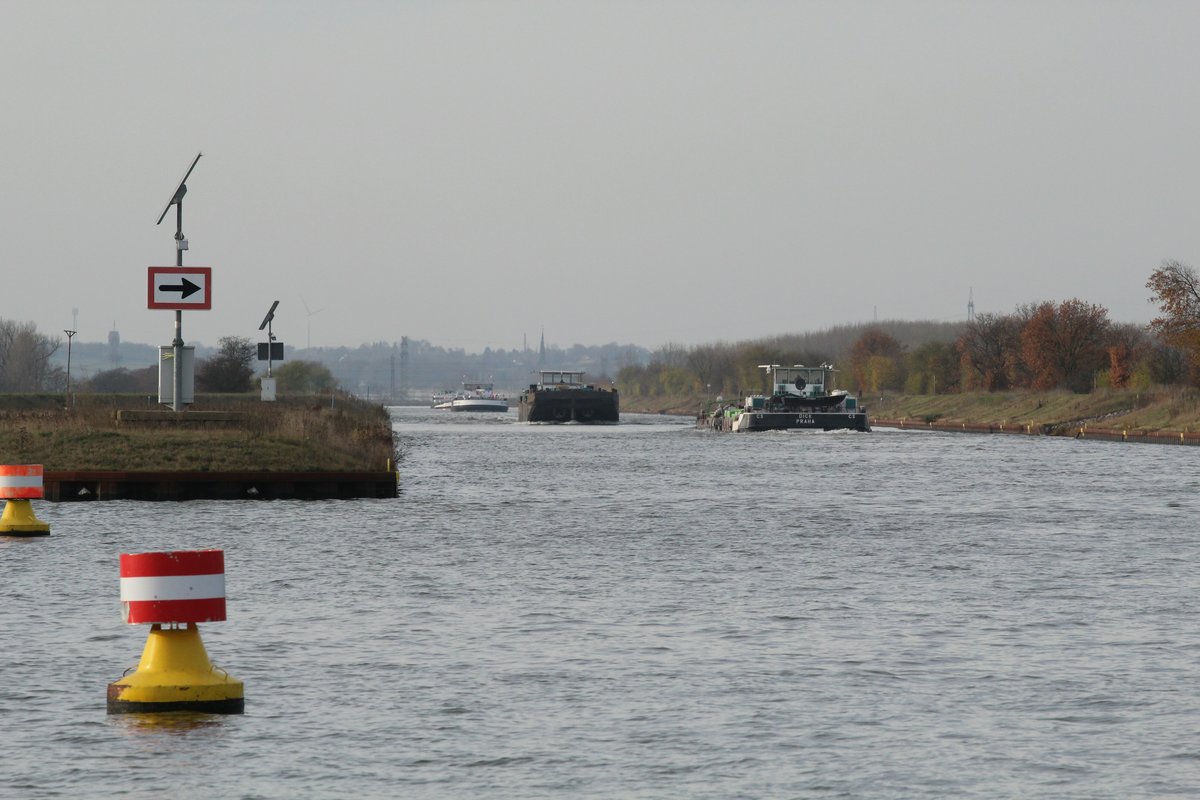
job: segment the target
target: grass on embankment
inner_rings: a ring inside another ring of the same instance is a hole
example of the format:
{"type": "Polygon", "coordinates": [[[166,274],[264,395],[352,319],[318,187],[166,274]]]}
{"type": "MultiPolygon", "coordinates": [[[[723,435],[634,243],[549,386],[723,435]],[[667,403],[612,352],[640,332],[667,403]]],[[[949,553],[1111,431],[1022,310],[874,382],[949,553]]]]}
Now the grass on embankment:
{"type": "MultiPolygon", "coordinates": [[[[867,407],[871,420],[914,420],[924,422],[1050,426],[1067,426],[1082,423],[1099,428],[1135,431],[1187,432],[1200,430],[1200,389],[1158,388],[1148,392],[1125,390],[1100,390],[1087,394],[1014,391],[1008,392],[931,395],[905,395],[890,393],[863,397],[860,402],[867,407]]],[[[689,396],[621,398],[622,411],[637,413],[696,414],[706,399],[698,394],[689,396]]]]}
{"type": "Polygon", "coordinates": [[[1151,392],[1124,390],[1098,390],[1088,394],[1075,394],[1067,392],[1008,392],[926,396],[883,395],[866,399],[871,418],[885,420],[918,420],[924,422],[1050,426],[1060,426],[1068,430],[1080,424],[1107,429],[1150,432],[1183,432],[1200,430],[1200,393],[1193,389],[1165,389],[1151,392]]]}
{"type": "Polygon", "coordinates": [[[390,417],[382,407],[344,396],[330,409],[328,399],[296,398],[266,404],[251,396],[198,397],[196,409],[230,411],[239,415],[236,424],[208,426],[117,422],[118,410],[148,410],[144,396],[78,395],[74,411],[63,410],[61,396],[43,400],[36,396],[0,396],[0,463],[39,463],[48,471],[300,471],[384,471],[394,458],[390,417]]]}

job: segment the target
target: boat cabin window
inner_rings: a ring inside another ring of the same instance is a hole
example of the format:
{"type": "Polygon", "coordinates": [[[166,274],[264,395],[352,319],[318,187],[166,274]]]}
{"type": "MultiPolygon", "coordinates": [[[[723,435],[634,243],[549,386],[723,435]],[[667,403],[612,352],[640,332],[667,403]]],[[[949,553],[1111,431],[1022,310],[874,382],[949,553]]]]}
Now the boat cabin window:
{"type": "Polygon", "coordinates": [[[803,365],[786,366],[776,365],[758,365],[769,375],[774,394],[783,395],[824,396],[832,387],[833,377],[838,371],[828,364],[815,367],[807,367],[803,365]]]}
{"type": "Polygon", "coordinates": [[[564,385],[579,385],[583,383],[584,371],[540,371],[542,386],[564,385]]]}

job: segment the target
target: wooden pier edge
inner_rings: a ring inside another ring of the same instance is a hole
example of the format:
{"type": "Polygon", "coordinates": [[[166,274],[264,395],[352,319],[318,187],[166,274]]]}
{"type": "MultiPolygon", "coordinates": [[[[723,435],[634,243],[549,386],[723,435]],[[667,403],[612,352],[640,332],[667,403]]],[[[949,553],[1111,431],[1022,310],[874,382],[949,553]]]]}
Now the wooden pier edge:
{"type": "Polygon", "coordinates": [[[374,498],[393,498],[398,496],[398,474],[394,471],[348,472],[272,472],[94,471],[46,471],[43,477],[44,499],[54,502],[105,500],[177,501],[192,500],[227,500],[246,499],[273,500],[292,499],[315,500],[374,498]]]}

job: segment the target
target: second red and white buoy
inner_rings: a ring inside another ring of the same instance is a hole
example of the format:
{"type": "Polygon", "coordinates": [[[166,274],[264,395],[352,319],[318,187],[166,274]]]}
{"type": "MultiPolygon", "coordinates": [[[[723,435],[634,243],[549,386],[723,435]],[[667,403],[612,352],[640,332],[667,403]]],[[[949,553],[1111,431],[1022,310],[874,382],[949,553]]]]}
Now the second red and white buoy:
{"type": "Polygon", "coordinates": [[[2,465],[0,469],[0,498],[7,501],[0,519],[0,535],[15,536],[42,536],[50,534],[50,525],[36,518],[30,500],[44,497],[43,465],[2,465]]]}
{"type": "Polygon", "coordinates": [[[243,683],[211,664],[200,637],[197,622],[225,621],[224,559],[222,550],[203,550],[120,554],[121,598],[124,621],[130,624],[150,623],[152,627],[136,671],[108,686],[108,713],[129,713],[191,711],[234,714],[244,712],[244,690],[243,683]]]}

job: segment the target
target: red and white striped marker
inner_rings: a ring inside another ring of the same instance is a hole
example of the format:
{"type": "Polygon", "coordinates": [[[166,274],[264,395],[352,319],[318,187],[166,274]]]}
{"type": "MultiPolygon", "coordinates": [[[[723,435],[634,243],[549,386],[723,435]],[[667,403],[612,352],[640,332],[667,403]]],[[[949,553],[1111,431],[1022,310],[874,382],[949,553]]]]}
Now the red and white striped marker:
{"type": "Polygon", "coordinates": [[[0,499],[40,499],[44,497],[43,482],[43,465],[8,465],[0,467],[0,499]]]}
{"type": "Polygon", "coordinates": [[[130,624],[149,623],[194,623],[226,620],[223,550],[201,550],[120,554],[120,594],[125,622],[130,624]]]}

